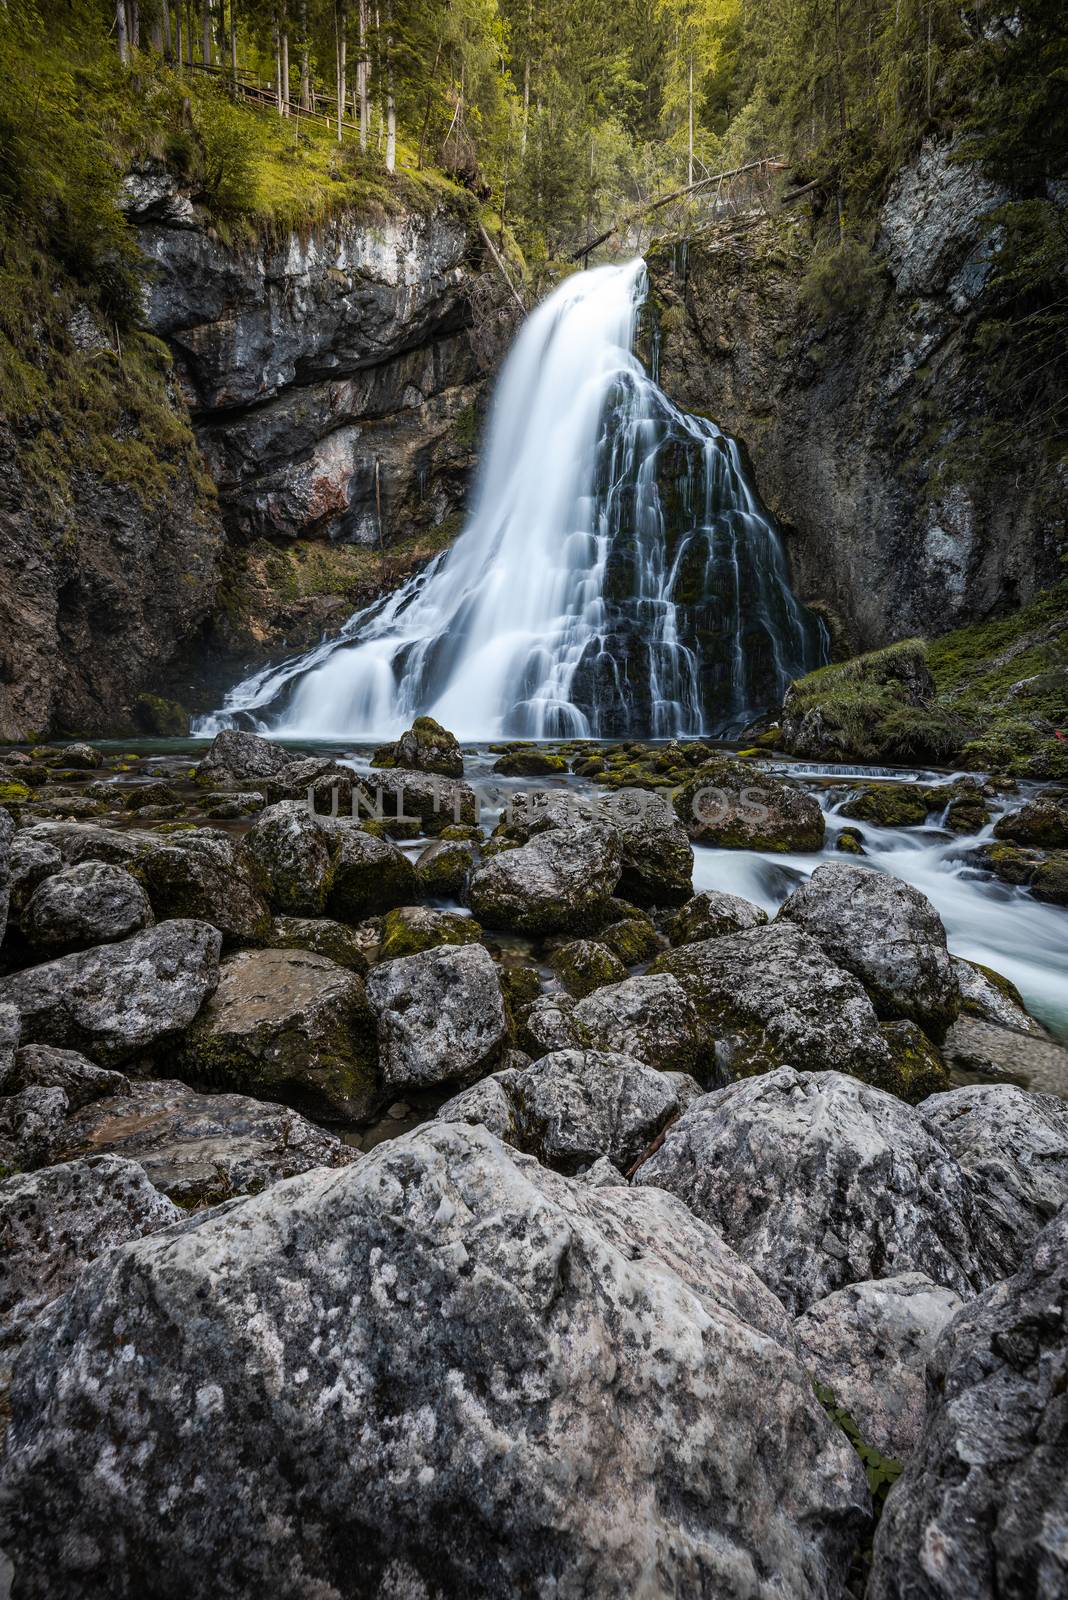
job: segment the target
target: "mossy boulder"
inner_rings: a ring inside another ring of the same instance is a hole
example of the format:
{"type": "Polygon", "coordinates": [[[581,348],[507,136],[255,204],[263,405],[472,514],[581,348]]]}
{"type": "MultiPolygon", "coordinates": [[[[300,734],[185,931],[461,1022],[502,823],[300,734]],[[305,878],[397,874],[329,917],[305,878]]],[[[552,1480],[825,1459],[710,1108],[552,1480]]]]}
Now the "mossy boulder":
{"type": "Polygon", "coordinates": [[[626,977],[625,967],[618,957],[603,944],[592,940],[576,940],[558,947],[550,956],[550,964],[554,972],[570,994],[579,999],[608,984],[620,982],[626,977]]]}
{"type": "Polygon", "coordinates": [[[1038,853],[1007,842],[995,841],[980,845],[971,858],[1002,881],[1016,885],[1024,885],[1030,882],[1043,859],[1038,853]]]}
{"type": "Polygon", "coordinates": [[[414,865],[391,841],[375,838],[351,822],[332,822],[331,827],[335,848],[333,871],[327,902],[327,913],[344,921],[355,923],[396,906],[411,902],[417,897],[418,881],[414,865]]]}
{"type": "Polygon", "coordinates": [[[619,880],[623,861],[617,832],[603,823],[585,823],[570,829],[554,827],[531,838],[527,844],[506,850],[479,865],[468,886],[468,904],[483,925],[529,934],[586,933],[603,923],[606,905],[619,880]]]}
{"type": "MultiPolygon", "coordinates": [[[[124,809],[134,811],[147,806],[170,806],[183,804],[182,796],[175,788],[163,781],[138,783],[119,789],[110,785],[111,792],[110,799],[119,801],[124,809]]],[[[96,798],[103,798],[97,794],[96,798]]]]}
{"type": "Polygon", "coordinates": [[[1037,867],[1031,880],[1031,891],[1037,899],[1050,904],[1061,906],[1068,906],[1068,851],[1054,853],[1037,867]]]}
{"type": "Polygon", "coordinates": [[[0,806],[9,807],[19,807],[31,801],[34,797],[33,790],[25,784],[17,780],[7,779],[0,782],[0,806]]]}
{"type": "Polygon", "coordinates": [[[351,820],[314,815],[302,801],[282,801],[262,812],[245,838],[244,851],[273,911],[290,915],[317,917],[327,915],[352,923],[416,898],[418,882],[414,866],[390,840],[377,837],[351,820]]]}
{"type": "Polygon", "coordinates": [[[840,808],[841,815],[882,827],[897,828],[924,825],[930,808],[922,785],[909,783],[873,783],[855,791],[840,808]]]}
{"type": "Polygon", "coordinates": [[[675,808],[692,839],[716,847],[782,852],[818,851],[822,848],[825,834],[825,820],[817,799],[804,791],[736,761],[718,760],[702,766],[675,797],[675,808]]]}
{"type": "Polygon", "coordinates": [[[835,848],[838,852],[855,856],[861,856],[865,854],[862,835],[859,830],[851,827],[845,827],[840,830],[835,839],[835,848]]]}
{"type": "Polygon", "coordinates": [[[607,947],[626,968],[652,959],[662,947],[663,941],[653,923],[645,916],[626,916],[601,928],[597,932],[597,942],[607,947]]]}
{"type": "Polygon", "coordinates": [[[473,918],[456,913],[448,913],[421,906],[403,906],[389,911],[383,919],[379,953],[379,960],[387,961],[411,955],[443,945],[459,945],[478,942],[481,936],[481,928],[473,918]]]}
{"type": "Polygon", "coordinates": [[[257,876],[250,866],[247,855],[233,838],[219,830],[205,828],[171,833],[143,851],[131,868],[145,888],[157,918],[199,918],[219,929],[227,946],[259,943],[267,938],[271,917],[257,876]]]}
{"type": "Polygon", "coordinates": [[[416,871],[423,892],[431,898],[455,899],[461,896],[476,859],[475,845],[467,841],[441,838],[428,845],[416,859],[416,871]]]}
{"type": "Polygon", "coordinates": [[[501,965],[498,970],[498,976],[507,1005],[514,1012],[538,999],[541,993],[541,976],[536,968],[524,965],[501,965]]]}
{"type": "Polygon", "coordinates": [[[463,777],[464,766],[462,752],[455,736],[430,717],[422,716],[415,719],[413,726],[396,741],[376,750],[371,762],[372,767],[385,769],[398,768],[435,773],[451,778],[463,777]]]}
{"type": "Polygon", "coordinates": [[[1047,849],[1068,848],[1068,806],[1062,799],[1043,795],[1000,818],[994,828],[995,838],[1021,845],[1047,849]]]}
{"type": "Polygon", "coordinates": [[[368,967],[365,944],[352,927],[330,918],[308,918],[282,915],[272,919],[266,942],[271,948],[303,950],[322,956],[343,968],[363,974],[368,967]]]}
{"type": "Polygon", "coordinates": [[[221,963],[218,988],[183,1041],[178,1057],[182,1076],[205,1087],[238,1090],[263,1099],[278,1100],[326,1120],[360,1121],[370,1115],[377,1103],[375,1025],[361,978],[321,955],[298,949],[268,949],[240,952],[221,963]]]}
{"type": "Polygon", "coordinates": [[[881,1031],[890,1051],[890,1064],[883,1073],[876,1073],[868,1079],[873,1085],[893,1094],[915,1106],[932,1094],[944,1092],[952,1087],[952,1079],[940,1053],[921,1029],[913,1022],[901,1020],[882,1024],[881,1031]]]}
{"type": "Polygon", "coordinates": [[[493,770],[503,775],[520,777],[539,776],[563,772],[567,771],[567,763],[564,757],[535,748],[523,748],[509,751],[503,755],[495,762],[493,770]]]}
{"type": "Polygon", "coordinates": [[[676,946],[723,936],[766,924],[768,920],[766,912],[745,899],[719,891],[706,891],[694,897],[681,908],[672,921],[668,930],[672,945],[676,946]]]}

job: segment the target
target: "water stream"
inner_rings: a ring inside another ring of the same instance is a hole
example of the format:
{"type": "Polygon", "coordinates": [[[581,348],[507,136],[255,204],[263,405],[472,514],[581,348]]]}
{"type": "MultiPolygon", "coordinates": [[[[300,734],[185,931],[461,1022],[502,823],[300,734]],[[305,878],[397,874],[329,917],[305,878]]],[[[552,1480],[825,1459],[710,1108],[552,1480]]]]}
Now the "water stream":
{"type": "Polygon", "coordinates": [[[335,639],[240,683],[196,732],[238,725],[294,739],[395,737],[417,714],[430,713],[463,738],[656,737],[738,732],[759,713],[781,701],[787,683],[825,659],[824,626],[792,594],[780,537],[748,480],[736,445],[710,421],[681,412],[646,372],[632,350],[647,279],[641,259],[572,275],[526,320],[498,382],[471,519],[455,545],[397,591],[353,616],[335,639]]]}

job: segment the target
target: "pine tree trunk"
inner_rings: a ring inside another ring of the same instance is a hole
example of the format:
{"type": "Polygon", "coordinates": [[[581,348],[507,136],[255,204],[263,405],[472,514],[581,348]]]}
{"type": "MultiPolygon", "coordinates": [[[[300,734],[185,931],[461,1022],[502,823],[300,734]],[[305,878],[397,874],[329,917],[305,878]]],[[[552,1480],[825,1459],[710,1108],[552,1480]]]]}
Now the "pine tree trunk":
{"type": "Polygon", "coordinates": [[[276,111],[280,117],[282,113],[282,89],[281,66],[280,32],[277,20],[272,26],[272,40],[274,56],[276,111]]]}
{"type": "Polygon", "coordinates": [[[140,49],[140,21],[138,0],[129,0],[128,21],[128,38],[131,49],[136,50],[140,49]]]}
{"type": "Polygon", "coordinates": [[[230,0],[229,11],[229,22],[231,69],[232,80],[236,86],[238,78],[238,52],[237,29],[236,0],[230,0]]]}
{"type": "Polygon", "coordinates": [[[386,11],[386,119],[387,126],[386,137],[386,170],[392,173],[396,165],[396,112],[394,94],[392,54],[393,39],[392,34],[392,23],[393,17],[391,0],[387,0],[386,11]]]}
{"type": "Polygon", "coordinates": [[[283,18],[281,34],[281,78],[282,100],[282,115],[286,117],[290,116],[290,76],[288,19],[283,11],[283,18]]]}
{"type": "Polygon", "coordinates": [[[693,57],[692,52],[689,57],[688,68],[688,158],[687,181],[688,186],[692,186],[694,179],[694,111],[693,88],[693,57]]]}
{"type": "Polygon", "coordinates": [[[299,22],[300,30],[301,65],[300,94],[300,108],[306,112],[312,109],[311,94],[310,61],[307,16],[307,0],[300,0],[299,22]]]}
{"type": "Polygon", "coordinates": [[[210,0],[202,0],[201,17],[202,29],[201,27],[202,36],[201,43],[203,64],[210,66],[212,62],[211,19],[210,0]]]}
{"type": "Polygon", "coordinates": [[[129,63],[129,46],[125,5],[125,0],[116,0],[115,7],[115,21],[118,49],[121,61],[124,65],[129,63]]]}
{"type": "Polygon", "coordinates": [[[173,45],[171,16],[169,0],[167,0],[162,9],[163,41],[163,49],[168,60],[173,59],[173,45]]]}
{"type": "Polygon", "coordinates": [[[343,136],[343,117],[346,94],[347,42],[347,7],[345,0],[341,0],[336,9],[337,29],[337,141],[341,144],[343,136]]]}
{"type": "Polygon", "coordinates": [[[359,0],[358,11],[359,41],[360,54],[357,70],[357,83],[359,102],[359,140],[361,152],[366,153],[368,146],[370,113],[369,96],[370,64],[367,52],[367,29],[368,15],[367,0],[359,0]]]}

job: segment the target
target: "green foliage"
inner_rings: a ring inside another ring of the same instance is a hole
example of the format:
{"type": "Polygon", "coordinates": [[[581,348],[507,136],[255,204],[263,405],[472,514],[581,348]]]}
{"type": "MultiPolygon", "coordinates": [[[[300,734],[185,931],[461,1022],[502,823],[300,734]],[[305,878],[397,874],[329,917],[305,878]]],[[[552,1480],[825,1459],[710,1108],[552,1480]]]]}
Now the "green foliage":
{"type": "Polygon", "coordinates": [[[877,1516],[881,1511],[888,1492],[903,1472],[903,1464],[895,1458],[886,1457],[865,1441],[857,1424],[849,1412],[839,1404],[833,1389],[813,1378],[813,1388],[817,1398],[831,1419],[846,1436],[864,1465],[877,1516]]]}
{"type": "Polygon", "coordinates": [[[854,239],[847,239],[832,248],[814,253],[801,286],[801,300],[818,320],[829,320],[836,317],[851,319],[858,317],[869,303],[883,280],[883,271],[878,261],[862,243],[854,239]]]}

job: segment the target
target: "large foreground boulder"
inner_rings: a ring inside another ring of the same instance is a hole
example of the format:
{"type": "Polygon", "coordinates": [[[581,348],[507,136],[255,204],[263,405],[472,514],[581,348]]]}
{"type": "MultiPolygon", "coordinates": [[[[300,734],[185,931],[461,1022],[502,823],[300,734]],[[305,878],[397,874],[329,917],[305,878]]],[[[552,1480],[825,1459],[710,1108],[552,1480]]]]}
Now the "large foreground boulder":
{"type": "Polygon", "coordinates": [[[267,937],[270,921],[269,910],[249,869],[246,855],[229,835],[217,829],[201,828],[163,836],[156,847],[143,853],[134,870],[145,885],[155,913],[160,918],[190,917],[203,919],[219,929],[227,945],[261,942],[267,937]]]}
{"type": "Polygon", "coordinates": [[[20,930],[40,959],[123,939],[150,925],[154,920],[153,911],[145,891],[132,875],[122,867],[97,861],[87,861],[46,876],[35,889],[21,913],[20,930]]]}
{"type": "Polygon", "coordinates": [[[876,1539],[868,1600],[1054,1600],[1068,1592],[1068,1308],[1068,1210],[1063,1210],[1037,1238],[1018,1273],[963,1308],[949,1325],[930,1358],[930,1407],[924,1435],[907,1469],[889,1495],[876,1539]]]}
{"type": "Polygon", "coordinates": [[[1013,1084],[987,1084],[959,1088],[926,1098],[917,1108],[951,1151],[963,1169],[979,1180],[979,1201],[1014,1241],[1021,1260],[1032,1239],[1068,1201],[1068,1103],[1059,1097],[1023,1090],[1013,1084]]]}
{"type": "Polygon", "coordinates": [[[817,799],[805,791],[734,761],[716,760],[699,769],[675,799],[675,807],[691,838],[706,845],[776,852],[800,852],[821,850],[825,833],[824,816],[817,799]]]}
{"type": "Polygon", "coordinates": [[[849,1071],[872,1081],[885,1081],[891,1073],[891,1056],[870,999],[857,979],[837,966],[811,937],[788,923],[777,923],[699,942],[685,944],[657,958],[650,971],[674,976],[688,993],[717,1042],[717,1058],[726,1070],[740,1076],[787,1064],[811,1070],[849,1071]]]}
{"type": "Polygon", "coordinates": [[[139,1165],[115,1156],[98,1154],[37,1172],[17,1174],[0,1182],[0,1237],[4,1245],[0,1261],[0,1366],[8,1359],[38,1315],[52,1301],[65,1292],[86,1266],[114,1247],[170,1225],[182,1216],[173,1202],[157,1192],[139,1165]]]}
{"type": "Polygon", "coordinates": [[[960,1010],[959,980],[948,953],[943,923],[931,902],[918,890],[896,878],[850,863],[835,863],[819,866],[809,879],[788,897],[778,916],[803,928],[839,966],[854,974],[869,992],[878,1014],[885,1019],[912,1019],[933,1039],[940,1042],[960,1010]]]}
{"type": "Polygon", "coordinates": [[[625,1174],[670,1119],[679,1113],[684,1090],[679,1074],[662,1073],[627,1055],[608,1051],[565,1050],[547,1055],[522,1070],[507,1070],[482,1080],[440,1108],[440,1120],[481,1124],[509,1144],[568,1174],[576,1173],[604,1157],[625,1174]]]}
{"type": "Polygon", "coordinates": [[[796,1320],[794,1330],[815,1379],[830,1388],[837,1403],[852,1417],[865,1443],[891,1459],[907,1460],[919,1440],[925,1418],[927,1361],[943,1328],[964,1303],[960,1295],[933,1282],[922,1273],[906,1273],[899,1276],[852,1284],[818,1301],[796,1320]]]}
{"type": "Polygon", "coordinates": [[[343,1166],[355,1158],[355,1152],[287,1107],[240,1095],[198,1093],[177,1080],[135,1081],[126,1084],[119,1094],[94,1100],[68,1117],[49,1140],[49,1161],[70,1161],[102,1151],[138,1162],[155,1188],[184,1206],[214,1204],[235,1195],[258,1192],[280,1180],[315,1168],[343,1166]]]}
{"type": "Polygon", "coordinates": [[[189,1027],[218,982],[221,934],[206,923],[193,920],[165,921],[128,939],[60,958],[0,980],[0,1002],[13,1004],[21,1015],[23,1041],[81,1049],[99,1064],[116,1064],[189,1027]]]}
{"type": "Polygon", "coordinates": [[[484,945],[470,943],[462,945],[448,944],[383,963],[372,971],[367,982],[368,998],[377,1018],[380,1072],[383,1084],[394,1089],[421,1088],[437,1084],[469,1082],[494,1067],[507,1042],[507,1023],[502,992],[494,963],[484,945]]]}
{"type": "Polygon", "coordinates": [[[526,845],[504,851],[481,864],[472,875],[468,890],[468,904],[481,924],[529,934],[582,933],[604,919],[604,912],[621,876],[622,856],[618,833],[603,823],[578,823],[573,829],[551,828],[534,835],[526,845]]]}
{"type": "Polygon", "coordinates": [[[306,1112],[332,1120],[359,1121],[370,1115],[377,1101],[373,1020],[361,977],[306,949],[270,949],[239,952],[223,961],[216,992],[182,1045],[178,1061],[184,1076],[214,1089],[231,1089],[289,1103],[306,1112]]]}
{"type": "Polygon", "coordinates": [[[918,1271],[968,1299],[1013,1268],[1012,1243],[978,1202],[975,1185],[923,1118],[896,1098],[840,1073],[805,1073],[783,1068],[759,1078],[736,1083],[694,1101],[634,1177],[637,1183],[661,1186],[682,1198],[701,1219],[713,1225],[790,1309],[799,1313],[838,1288],[868,1279],[918,1271]]]}
{"type": "Polygon", "coordinates": [[[572,1183],[507,1150],[483,1130],[437,1123],[379,1148],[343,1171],[303,1175],[252,1199],[193,1217],[159,1237],[119,1250],[86,1274],[26,1349],[14,1382],[2,1532],[22,1600],[133,1600],[144,1595],[220,1600],[242,1597],[592,1595],[608,1600],[706,1595],[722,1600],[830,1600],[840,1594],[869,1503],[857,1457],[819,1408],[795,1352],[775,1335],[783,1313],[714,1233],[693,1220],[669,1197],[572,1183]]]}

